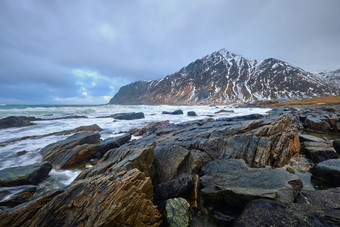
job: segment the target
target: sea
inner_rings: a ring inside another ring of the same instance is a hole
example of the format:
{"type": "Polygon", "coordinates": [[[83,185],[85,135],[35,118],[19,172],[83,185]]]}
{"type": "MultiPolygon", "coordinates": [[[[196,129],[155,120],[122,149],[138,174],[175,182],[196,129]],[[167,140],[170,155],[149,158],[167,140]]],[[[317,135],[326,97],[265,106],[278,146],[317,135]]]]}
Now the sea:
{"type": "MultiPolygon", "coordinates": [[[[215,118],[241,116],[255,113],[264,114],[270,110],[269,108],[239,108],[238,106],[190,105],[10,105],[0,104],[0,119],[10,116],[27,116],[45,119],[41,121],[34,121],[35,125],[15,128],[0,129],[0,170],[12,167],[21,166],[37,163],[43,161],[39,152],[42,148],[52,143],[65,139],[71,135],[55,135],[34,139],[26,139],[23,137],[43,135],[51,133],[75,128],[81,126],[96,124],[102,128],[101,135],[101,139],[105,139],[116,136],[133,128],[140,128],[151,122],[156,122],[168,120],[172,123],[177,123],[208,118],[215,118]],[[112,118],[97,118],[119,113],[126,113],[128,112],[142,112],[146,115],[144,119],[132,120],[115,120],[112,118]],[[174,111],[180,109],[185,113],[182,115],[168,115],[162,114],[162,111],[174,111]],[[84,116],[87,118],[70,118],[66,119],[52,120],[54,118],[72,117],[70,116],[84,116]],[[235,113],[214,113],[222,109],[229,110],[233,110],[235,113]],[[198,116],[194,117],[187,116],[187,111],[195,111],[198,116]],[[18,151],[25,154],[19,155],[18,151]]],[[[73,170],[58,170],[52,169],[49,175],[49,178],[37,186],[0,187],[0,195],[2,192],[2,201],[31,187],[36,187],[36,194],[33,196],[37,197],[49,191],[61,189],[67,186],[77,177],[81,170],[77,169],[73,170]]],[[[132,139],[139,139],[139,137],[132,137],[132,139]]],[[[92,168],[89,164],[86,168],[92,168]]]]}

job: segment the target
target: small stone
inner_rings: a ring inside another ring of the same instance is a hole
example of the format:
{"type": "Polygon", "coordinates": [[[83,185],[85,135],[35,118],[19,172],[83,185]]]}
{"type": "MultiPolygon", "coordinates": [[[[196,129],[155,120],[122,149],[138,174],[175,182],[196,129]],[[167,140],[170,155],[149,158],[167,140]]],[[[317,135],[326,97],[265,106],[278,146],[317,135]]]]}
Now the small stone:
{"type": "Polygon", "coordinates": [[[190,205],[185,199],[181,198],[173,198],[175,199],[170,199],[166,201],[165,200],[164,211],[164,215],[166,219],[167,225],[171,227],[186,227],[190,225],[191,217],[190,209],[190,205]]]}

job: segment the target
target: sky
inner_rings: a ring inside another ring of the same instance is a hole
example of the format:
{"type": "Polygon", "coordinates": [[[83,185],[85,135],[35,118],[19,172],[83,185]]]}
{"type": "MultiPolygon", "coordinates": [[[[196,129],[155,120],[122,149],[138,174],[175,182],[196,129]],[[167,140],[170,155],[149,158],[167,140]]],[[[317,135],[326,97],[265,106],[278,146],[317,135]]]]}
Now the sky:
{"type": "Polygon", "coordinates": [[[176,72],[193,61],[222,48],[251,59],[276,58],[307,70],[335,70],[340,68],[340,0],[178,0],[161,1],[157,0],[71,0],[0,0],[0,104],[106,104],[121,87],[134,81],[159,79],[165,76],[176,72]]]}

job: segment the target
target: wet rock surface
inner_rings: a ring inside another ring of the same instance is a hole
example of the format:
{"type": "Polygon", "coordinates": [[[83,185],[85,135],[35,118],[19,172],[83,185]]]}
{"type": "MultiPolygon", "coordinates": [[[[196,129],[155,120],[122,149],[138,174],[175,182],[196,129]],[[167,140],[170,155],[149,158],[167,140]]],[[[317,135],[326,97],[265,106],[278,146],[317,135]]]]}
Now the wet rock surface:
{"type": "Polygon", "coordinates": [[[129,113],[119,113],[114,115],[113,117],[114,119],[123,120],[132,120],[145,118],[144,113],[142,112],[133,112],[129,113]]]}
{"type": "Polygon", "coordinates": [[[187,114],[189,116],[197,116],[196,112],[194,111],[188,111],[187,114]]]}
{"type": "Polygon", "coordinates": [[[333,145],[325,141],[323,142],[303,142],[303,146],[302,150],[305,155],[311,160],[315,163],[317,163],[328,160],[329,159],[335,159],[339,158],[333,147],[333,145]]]}
{"type": "Polygon", "coordinates": [[[34,117],[15,116],[9,116],[11,117],[5,117],[7,118],[0,119],[0,129],[3,129],[15,127],[20,127],[34,125],[33,121],[37,119],[34,117]]]}
{"type": "Polygon", "coordinates": [[[47,162],[41,162],[43,163],[38,163],[30,165],[8,168],[1,170],[0,171],[0,187],[16,186],[21,185],[35,185],[39,183],[48,177],[48,175],[52,168],[51,164],[47,162]]]}
{"type": "Polygon", "coordinates": [[[182,115],[183,113],[183,111],[179,109],[180,110],[176,110],[172,112],[164,111],[161,113],[163,114],[178,115],[182,115]]]}
{"type": "Polygon", "coordinates": [[[340,159],[332,159],[325,161],[321,162],[314,166],[311,170],[312,174],[317,178],[327,182],[329,184],[335,186],[340,186],[340,159]]]}

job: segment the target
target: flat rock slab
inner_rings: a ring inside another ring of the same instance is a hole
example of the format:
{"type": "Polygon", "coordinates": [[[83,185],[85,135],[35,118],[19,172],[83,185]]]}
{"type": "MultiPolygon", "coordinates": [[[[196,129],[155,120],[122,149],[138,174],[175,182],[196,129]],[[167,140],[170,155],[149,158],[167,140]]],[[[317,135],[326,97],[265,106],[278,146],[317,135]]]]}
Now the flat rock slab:
{"type": "Polygon", "coordinates": [[[41,162],[43,163],[38,163],[30,165],[24,166],[14,167],[1,170],[0,171],[0,187],[16,186],[23,185],[36,185],[38,184],[42,181],[47,178],[48,175],[52,168],[51,164],[47,162],[41,162]]]}
{"type": "Polygon", "coordinates": [[[338,186],[337,188],[333,188],[325,190],[309,191],[304,191],[300,192],[299,197],[298,195],[297,202],[298,204],[307,205],[319,206],[332,208],[333,209],[340,209],[340,189],[338,186]]]}
{"type": "Polygon", "coordinates": [[[131,112],[129,113],[119,113],[114,115],[114,119],[123,120],[132,120],[145,118],[144,113],[142,112],[134,113],[136,112],[131,112]]]}
{"type": "MultiPolygon", "coordinates": [[[[251,200],[262,198],[275,200],[283,202],[293,202],[297,195],[302,190],[302,183],[298,176],[289,173],[283,169],[261,168],[242,168],[244,165],[240,164],[241,168],[238,168],[238,162],[243,163],[243,160],[231,160],[227,162],[221,162],[214,165],[224,165],[225,167],[219,167],[211,168],[211,171],[206,171],[206,174],[200,179],[203,186],[201,191],[202,197],[206,203],[210,203],[214,205],[231,206],[237,209],[243,209],[251,200]],[[219,172],[215,171],[217,169],[221,170],[219,172]]],[[[208,168],[202,167],[203,170],[208,168]]]]}
{"type": "Polygon", "coordinates": [[[161,113],[163,114],[178,115],[182,115],[183,113],[183,111],[179,109],[180,110],[176,110],[172,112],[164,111],[161,113]]]}
{"type": "Polygon", "coordinates": [[[327,182],[329,184],[335,186],[340,186],[340,159],[330,159],[326,161],[324,161],[319,163],[311,169],[311,174],[312,172],[313,176],[317,178],[327,182]]]}
{"type": "Polygon", "coordinates": [[[260,199],[261,200],[255,200],[248,204],[240,216],[239,216],[233,226],[245,227],[246,226],[297,226],[306,227],[315,226],[319,227],[330,226],[340,226],[340,210],[333,209],[327,208],[323,208],[312,206],[304,206],[292,204],[291,205],[287,205],[277,201],[273,201],[260,199]]]}
{"type": "Polygon", "coordinates": [[[335,159],[339,158],[332,145],[326,141],[322,142],[303,142],[303,151],[306,156],[315,163],[317,163],[328,160],[329,159],[335,159]]]}

